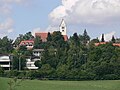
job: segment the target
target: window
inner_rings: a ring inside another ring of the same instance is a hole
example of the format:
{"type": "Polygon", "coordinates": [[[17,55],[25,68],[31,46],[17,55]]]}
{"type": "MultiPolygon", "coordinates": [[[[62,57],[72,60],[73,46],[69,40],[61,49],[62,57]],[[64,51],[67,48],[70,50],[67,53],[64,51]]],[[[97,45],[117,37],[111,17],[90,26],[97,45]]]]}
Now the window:
{"type": "Polygon", "coordinates": [[[30,43],[26,42],[27,45],[30,43]]]}
{"type": "Polygon", "coordinates": [[[65,27],[62,27],[63,30],[65,27]]]}
{"type": "Polygon", "coordinates": [[[64,32],[64,30],[61,31],[64,32]]]}

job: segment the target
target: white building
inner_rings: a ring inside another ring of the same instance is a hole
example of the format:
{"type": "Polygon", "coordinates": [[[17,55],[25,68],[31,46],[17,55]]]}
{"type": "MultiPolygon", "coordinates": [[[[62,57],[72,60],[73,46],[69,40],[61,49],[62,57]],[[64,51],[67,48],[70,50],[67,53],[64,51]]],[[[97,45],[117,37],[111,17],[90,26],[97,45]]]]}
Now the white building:
{"type": "Polygon", "coordinates": [[[41,56],[41,55],[44,50],[45,49],[34,49],[33,51],[33,55],[36,56],[41,56]]]}
{"type": "Polygon", "coordinates": [[[41,61],[41,53],[45,50],[43,49],[34,49],[33,52],[33,56],[28,57],[26,60],[27,61],[26,64],[26,68],[31,70],[35,70],[39,68],[35,66],[35,62],[37,61],[41,61]]]}
{"type": "Polygon", "coordinates": [[[39,68],[35,66],[35,61],[36,61],[40,60],[39,56],[38,58],[27,58],[26,61],[27,61],[26,64],[26,68],[30,70],[35,70],[39,68]]]}
{"type": "Polygon", "coordinates": [[[5,70],[10,70],[12,66],[11,67],[11,62],[10,55],[0,55],[0,67],[1,67],[5,70]]]}
{"type": "Polygon", "coordinates": [[[34,40],[24,40],[20,42],[19,46],[26,46],[27,49],[32,49],[34,46],[34,40]]]}
{"type": "Polygon", "coordinates": [[[63,18],[59,27],[59,29],[62,35],[67,35],[67,27],[65,22],[63,18]]]}

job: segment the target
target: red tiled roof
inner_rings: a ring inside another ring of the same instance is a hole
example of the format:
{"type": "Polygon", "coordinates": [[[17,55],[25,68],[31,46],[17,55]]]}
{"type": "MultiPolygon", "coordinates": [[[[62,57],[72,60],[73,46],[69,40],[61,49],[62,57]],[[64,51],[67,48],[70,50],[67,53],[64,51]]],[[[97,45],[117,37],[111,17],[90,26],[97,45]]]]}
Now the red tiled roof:
{"type": "MultiPolygon", "coordinates": [[[[95,43],[95,46],[99,46],[100,45],[108,43],[106,42],[98,42],[100,43],[95,43]]],[[[113,46],[117,46],[120,47],[120,43],[113,43],[113,46]]]]}
{"type": "Polygon", "coordinates": [[[68,36],[67,35],[63,35],[64,39],[64,41],[67,41],[68,40],[68,36]]]}
{"type": "Polygon", "coordinates": [[[44,42],[48,41],[47,40],[48,33],[35,33],[35,36],[41,37],[42,41],[44,42]]]}
{"type": "Polygon", "coordinates": [[[95,43],[95,46],[99,46],[100,45],[108,43],[106,42],[98,42],[100,43],[95,43]]]}
{"type": "Polygon", "coordinates": [[[113,46],[119,46],[120,48],[120,43],[113,43],[113,46]]]}
{"type": "Polygon", "coordinates": [[[21,41],[20,44],[21,45],[27,45],[25,44],[30,43],[34,44],[34,40],[23,40],[25,41],[21,41]]]}
{"type": "MultiPolygon", "coordinates": [[[[42,41],[45,42],[47,41],[48,33],[35,33],[35,36],[37,36],[41,37],[42,41]]],[[[68,39],[68,36],[67,35],[63,35],[65,41],[69,40],[68,39]]]]}

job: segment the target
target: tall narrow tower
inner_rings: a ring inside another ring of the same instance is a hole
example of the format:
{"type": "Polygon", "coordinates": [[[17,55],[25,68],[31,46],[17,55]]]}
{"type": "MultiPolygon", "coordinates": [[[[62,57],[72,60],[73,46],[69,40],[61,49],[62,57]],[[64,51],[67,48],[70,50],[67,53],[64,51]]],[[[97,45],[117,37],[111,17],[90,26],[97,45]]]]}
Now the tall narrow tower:
{"type": "Polygon", "coordinates": [[[63,18],[59,27],[60,31],[62,35],[67,35],[67,29],[66,24],[63,18]]]}

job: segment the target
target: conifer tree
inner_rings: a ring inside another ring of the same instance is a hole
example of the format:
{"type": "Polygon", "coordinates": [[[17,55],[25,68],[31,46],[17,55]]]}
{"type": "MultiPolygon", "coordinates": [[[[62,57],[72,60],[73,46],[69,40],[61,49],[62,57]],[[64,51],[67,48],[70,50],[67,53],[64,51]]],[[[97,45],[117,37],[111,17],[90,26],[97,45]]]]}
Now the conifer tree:
{"type": "Polygon", "coordinates": [[[87,43],[90,39],[89,34],[88,36],[87,32],[85,28],[83,35],[83,42],[86,46],[87,43]]]}
{"type": "Polygon", "coordinates": [[[41,37],[36,36],[34,42],[34,48],[36,49],[40,49],[41,47],[42,42],[41,37]]]}
{"type": "Polygon", "coordinates": [[[49,31],[48,34],[47,41],[52,41],[52,37],[49,31]]]}
{"type": "Polygon", "coordinates": [[[115,38],[114,35],[113,35],[111,40],[114,44],[116,40],[115,39],[115,38]]]}

